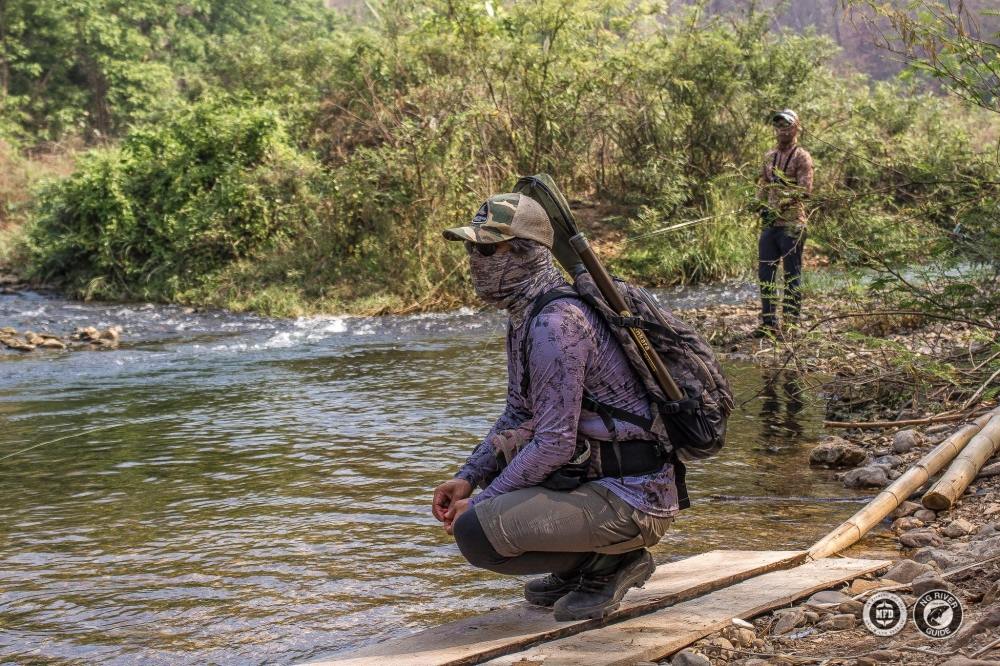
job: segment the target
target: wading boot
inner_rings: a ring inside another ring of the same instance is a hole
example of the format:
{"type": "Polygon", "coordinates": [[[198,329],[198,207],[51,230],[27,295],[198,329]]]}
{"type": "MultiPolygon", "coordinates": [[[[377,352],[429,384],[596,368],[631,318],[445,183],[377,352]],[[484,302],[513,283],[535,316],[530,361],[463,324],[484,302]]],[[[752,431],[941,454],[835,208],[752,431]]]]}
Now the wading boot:
{"type": "Polygon", "coordinates": [[[524,597],[530,604],[546,607],[551,607],[562,597],[576,589],[580,582],[580,573],[575,573],[566,578],[554,573],[541,578],[531,580],[526,583],[524,589],[524,597]]]}
{"type": "Polygon", "coordinates": [[[587,619],[600,619],[618,608],[621,600],[628,590],[633,587],[641,587],[649,579],[656,567],[652,557],[648,551],[644,548],[617,556],[597,555],[588,567],[584,567],[578,587],[561,598],[554,604],[554,618],[558,621],[565,621],[587,619]]]}

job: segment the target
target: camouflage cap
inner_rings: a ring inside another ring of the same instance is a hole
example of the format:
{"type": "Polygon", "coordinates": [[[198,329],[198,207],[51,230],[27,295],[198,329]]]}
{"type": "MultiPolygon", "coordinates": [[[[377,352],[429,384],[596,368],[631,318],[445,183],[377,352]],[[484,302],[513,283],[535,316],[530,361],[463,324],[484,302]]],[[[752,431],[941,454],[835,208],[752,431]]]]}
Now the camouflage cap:
{"type": "Polygon", "coordinates": [[[773,125],[780,120],[786,121],[790,125],[799,126],[799,118],[796,112],[790,109],[783,109],[772,114],[770,120],[773,125]]]}
{"type": "Polygon", "coordinates": [[[533,240],[551,249],[554,235],[551,223],[543,207],[535,200],[525,195],[517,193],[492,195],[480,208],[469,226],[451,228],[443,231],[444,238],[448,240],[468,240],[476,243],[491,244],[518,238],[533,240]]]}

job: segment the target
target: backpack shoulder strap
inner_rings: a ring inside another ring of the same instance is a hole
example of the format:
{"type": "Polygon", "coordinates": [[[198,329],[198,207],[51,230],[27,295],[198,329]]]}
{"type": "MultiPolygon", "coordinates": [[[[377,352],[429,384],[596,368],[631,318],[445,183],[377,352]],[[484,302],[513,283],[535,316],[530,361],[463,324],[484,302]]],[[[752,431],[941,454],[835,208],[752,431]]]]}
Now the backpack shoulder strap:
{"type": "Polygon", "coordinates": [[[797,153],[800,147],[797,144],[790,153],[786,159],[782,171],[787,172],[790,163],[797,153]]]}
{"type": "Polygon", "coordinates": [[[569,285],[554,288],[539,295],[534,301],[524,323],[524,332],[520,346],[522,365],[521,392],[522,397],[527,401],[530,388],[530,372],[528,360],[530,331],[534,320],[548,304],[559,299],[570,298],[582,299],[580,295],[569,285]]]}
{"type": "MultiPolygon", "coordinates": [[[[526,400],[530,389],[530,371],[528,359],[529,349],[530,327],[533,321],[549,303],[562,298],[575,298],[588,304],[606,320],[596,302],[587,294],[582,294],[569,285],[555,288],[542,294],[535,299],[525,323],[525,332],[521,342],[522,373],[521,388],[522,395],[526,400]]],[[[652,426],[652,419],[641,416],[599,401],[590,392],[585,390],[581,407],[599,415],[610,433],[616,437],[616,431],[612,418],[633,424],[648,432],[652,426]]],[[[651,322],[643,322],[648,326],[657,326],[651,322]]],[[[617,326],[619,322],[608,322],[617,326]]]]}

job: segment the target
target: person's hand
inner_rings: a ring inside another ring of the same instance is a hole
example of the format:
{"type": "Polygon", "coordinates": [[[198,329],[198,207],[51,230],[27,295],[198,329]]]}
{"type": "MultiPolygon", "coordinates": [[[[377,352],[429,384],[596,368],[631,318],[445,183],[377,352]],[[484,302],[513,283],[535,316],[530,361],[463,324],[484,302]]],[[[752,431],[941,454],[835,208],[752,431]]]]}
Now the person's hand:
{"type": "Polygon", "coordinates": [[[432,503],[432,512],[435,518],[442,522],[446,522],[446,515],[451,507],[460,500],[463,500],[471,496],[473,488],[469,482],[463,479],[455,478],[440,484],[434,491],[432,503]]]}
{"type": "Polygon", "coordinates": [[[444,521],[444,529],[449,534],[453,534],[453,527],[458,518],[471,507],[470,499],[462,499],[456,501],[451,505],[446,513],[444,521]]]}

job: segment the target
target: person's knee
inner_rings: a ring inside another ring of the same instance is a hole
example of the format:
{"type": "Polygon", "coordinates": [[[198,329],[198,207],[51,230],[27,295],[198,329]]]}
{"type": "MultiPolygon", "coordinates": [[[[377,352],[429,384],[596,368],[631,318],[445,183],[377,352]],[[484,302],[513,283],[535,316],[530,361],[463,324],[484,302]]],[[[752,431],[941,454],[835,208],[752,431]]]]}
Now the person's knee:
{"type": "Polygon", "coordinates": [[[465,512],[454,522],[453,535],[462,554],[471,565],[480,568],[490,569],[501,563],[506,559],[497,552],[489,541],[474,509],[465,512]]]}

